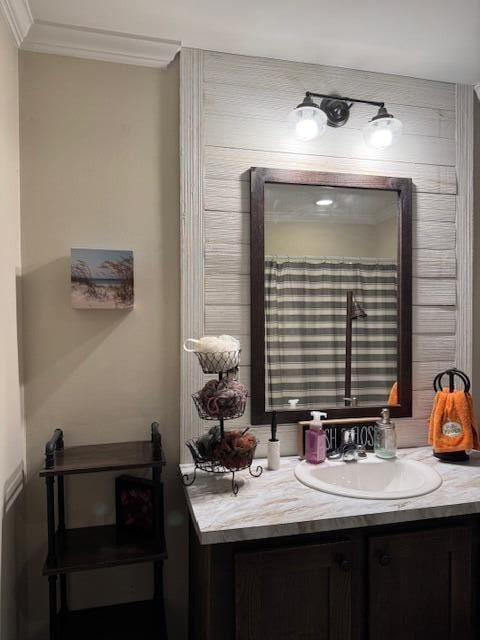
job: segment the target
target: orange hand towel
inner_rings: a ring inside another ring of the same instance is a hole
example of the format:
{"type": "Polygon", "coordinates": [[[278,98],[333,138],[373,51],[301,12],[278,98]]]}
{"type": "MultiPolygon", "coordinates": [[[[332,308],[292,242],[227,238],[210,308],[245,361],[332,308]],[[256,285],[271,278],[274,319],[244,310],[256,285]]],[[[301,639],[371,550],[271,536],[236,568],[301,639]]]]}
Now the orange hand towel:
{"type": "Polygon", "coordinates": [[[394,405],[398,404],[398,384],[396,381],[392,386],[389,396],[387,405],[394,405]]]}
{"type": "Polygon", "coordinates": [[[429,422],[429,429],[428,440],[436,453],[449,452],[480,448],[471,395],[462,390],[456,390],[452,392],[443,389],[436,394],[429,422]]]}

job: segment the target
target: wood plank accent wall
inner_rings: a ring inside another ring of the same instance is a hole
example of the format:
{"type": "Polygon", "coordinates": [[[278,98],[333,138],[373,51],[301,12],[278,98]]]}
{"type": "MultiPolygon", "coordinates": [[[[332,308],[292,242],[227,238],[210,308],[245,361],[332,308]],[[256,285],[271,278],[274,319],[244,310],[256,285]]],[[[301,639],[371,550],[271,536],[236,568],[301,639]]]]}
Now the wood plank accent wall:
{"type": "MultiPolygon", "coordinates": [[[[182,345],[186,338],[204,335],[204,285],[203,247],[204,241],[203,214],[203,148],[204,144],[203,71],[204,54],[200,50],[186,49],[181,52],[180,65],[181,86],[180,123],[181,223],[180,227],[181,241],[181,326],[182,345]]],[[[193,405],[190,393],[202,387],[203,374],[191,355],[182,350],[180,391],[181,451],[184,455],[184,442],[202,431],[203,425],[193,405]]]]}
{"type": "MultiPolygon", "coordinates": [[[[465,101],[465,92],[452,84],[314,65],[186,49],[181,52],[182,127],[191,132],[182,141],[182,235],[183,339],[199,333],[231,333],[241,337],[243,349],[241,380],[250,383],[249,259],[249,170],[252,166],[412,177],[414,184],[414,259],[413,368],[414,406],[412,419],[398,420],[399,439],[402,446],[414,446],[426,443],[426,421],[432,401],[431,381],[437,371],[466,360],[456,354],[467,338],[457,335],[457,301],[460,285],[457,281],[457,202],[462,201],[462,220],[469,220],[469,204],[457,190],[456,154],[463,153],[458,144],[459,129],[466,125],[456,118],[456,101],[465,101]],[[361,128],[370,115],[369,107],[354,106],[351,119],[343,129],[329,129],[321,139],[309,142],[294,141],[286,130],[286,115],[300,101],[306,90],[340,94],[385,101],[390,111],[402,119],[405,132],[399,144],[383,152],[368,148],[362,141],[361,128]],[[185,157],[193,152],[197,162],[192,176],[192,159],[185,157]]],[[[191,372],[200,368],[192,355],[182,360],[182,442],[205,428],[183,404],[199,386],[199,378],[191,372]]],[[[282,454],[295,454],[295,425],[281,425],[282,454]]],[[[259,452],[264,452],[269,430],[260,426],[256,431],[262,443],[259,452]]],[[[249,424],[249,412],[235,424],[249,424]]],[[[471,328],[464,319],[467,336],[471,328]]]]}
{"type": "Polygon", "coordinates": [[[473,260],[474,238],[474,117],[475,92],[473,86],[465,85],[457,85],[456,90],[457,109],[456,132],[458,179],[458,189],[456,206],[457,214],[458,241],[457,246],[458,282],[458,299],[456,361],[459,368],[465,371],[468,375],[472,376],[473,310],[473,260]]]}

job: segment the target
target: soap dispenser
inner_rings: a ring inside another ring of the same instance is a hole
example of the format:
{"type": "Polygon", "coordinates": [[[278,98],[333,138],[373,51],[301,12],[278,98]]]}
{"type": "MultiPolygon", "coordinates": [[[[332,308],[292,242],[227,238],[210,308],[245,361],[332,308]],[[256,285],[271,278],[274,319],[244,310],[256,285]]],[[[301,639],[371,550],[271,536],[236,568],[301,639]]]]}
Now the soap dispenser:
{"type": "Polygon", "coordinates": [[[396,456],[397,444],[397,438],[395,428],[395,424],[390,421],[390,412],[388,408],[384,408],[381,412],[382,418],[375,424],[374,431],[374,451],[376,456],[382,458],[393,458],[396,456]]]}
{"type": "Polygon", "coordinates": [[[326,455],[326,435],[323,426],[322,418],[326,418],[328,414],[318,411],[311,411],[312,419],[309,424],[309,428],[305,433],[305,460],[312,464],[318,464],[325,461],[326,455]]]}

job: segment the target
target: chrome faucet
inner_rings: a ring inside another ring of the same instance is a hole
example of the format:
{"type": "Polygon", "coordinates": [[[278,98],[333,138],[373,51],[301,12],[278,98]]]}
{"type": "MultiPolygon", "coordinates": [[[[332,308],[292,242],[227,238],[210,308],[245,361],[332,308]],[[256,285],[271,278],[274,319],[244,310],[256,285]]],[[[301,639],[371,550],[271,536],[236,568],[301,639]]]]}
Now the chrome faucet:
{"type": "Polygon", "coordinates": [[[343,430],[342,435],[343,440],[342,444],[339,448],[327,455],[328,459],[342,459],[346,462],[356,462],[360,458],[366,458],[365,448],[361,445],[357,445],[355,441],[355,434],[356,436],[355,428],[350,428],[343,430]]]}
{"type": "Polygon", "coordinates": [[[352,429],[346,429],[343,433],[343,460],[347,462],[357,461],[358,457],[357,446],[355,442],[355,429],[351,428],[352,429]]]}

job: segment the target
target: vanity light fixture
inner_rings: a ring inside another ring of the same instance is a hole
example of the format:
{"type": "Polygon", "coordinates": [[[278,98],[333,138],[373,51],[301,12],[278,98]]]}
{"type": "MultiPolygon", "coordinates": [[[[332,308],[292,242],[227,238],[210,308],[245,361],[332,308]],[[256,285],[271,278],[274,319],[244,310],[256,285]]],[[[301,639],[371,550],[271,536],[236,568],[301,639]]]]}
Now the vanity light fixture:
{"type": "Polygon", "coordinates": [[[378,107],[378,113],[364,126],[363,135],[366,144],[378,149],[384,149],[393,144],[399,139],[402,131],[402,123],[388,112],[384,102],[372,101],[311,92],[307,91],[304,100],[289,114],[288,121],[290,129],[298,139],[305,141],[312,140],[322,135],[325,131],[327,126],[336,127],[342,126],[349,120],[350,110],[354,103],[366,104],[378,107]],[[313,98],[322,98],[320,104],[315,103],[313,98]]]}
{"type": "Polygon", "coordinates": [[[379,108],[377,115],[372,118],[363,129],[363,134],[365,142],[372,147],[379,149],[385,149],[398,141],[402,131],[402,125],[401,121],[389,114],[385,107],[383,106],[379,108]]]}
{"type": "Polygon", "coordinates": [[[290,112],[288,120],[289,127],[299,140],[308,141],[314,139],[321,135],[325,132],[328,121],[327,115],[313,100],[310,93],[307,92],[303,102],[290,112]]]}
{"type": "Polygon", "coordinates": [[[319,206],[328,206],[332,204],[333,202],[333,200],[325,198],[326,199],[320,199],[316,201],[316,205],[319,206]]]}

